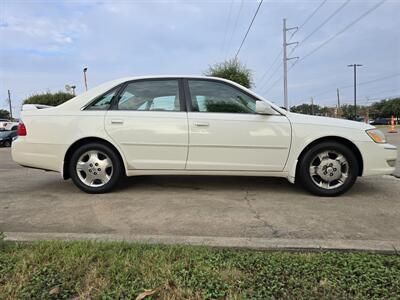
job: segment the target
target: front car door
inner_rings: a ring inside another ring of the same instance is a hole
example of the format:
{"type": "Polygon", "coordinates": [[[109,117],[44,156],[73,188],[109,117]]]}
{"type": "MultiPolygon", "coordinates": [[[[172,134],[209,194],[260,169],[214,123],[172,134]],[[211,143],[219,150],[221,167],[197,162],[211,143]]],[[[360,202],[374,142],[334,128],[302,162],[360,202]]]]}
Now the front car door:
{"type": "Polygon", "coordinates": [[[287,118],[279,113],[272,115],[255,114],[256,98],[244,91],[226,82],[210,79],[186,79],[185,84],[186,98],[190,100],[187,104],[190,110],[188,114],[189,132],[189,150],[186,170],[216,170],[247,171],[282,171],[288,156],[291,138],[291,127],[287,118]]]}
{"type": "Polygon", "coordinates": [[[188,131],[187,114],[185,110],[183,91],[180,79],[145,79],[126,83],[115,98],[111,109],[107,111],[105,118],[105,128],[109,136],[119,145],[127,161],[128,169],[151,169],[155,170],[170,169],[185,169],[188,147],[188,131]]]}

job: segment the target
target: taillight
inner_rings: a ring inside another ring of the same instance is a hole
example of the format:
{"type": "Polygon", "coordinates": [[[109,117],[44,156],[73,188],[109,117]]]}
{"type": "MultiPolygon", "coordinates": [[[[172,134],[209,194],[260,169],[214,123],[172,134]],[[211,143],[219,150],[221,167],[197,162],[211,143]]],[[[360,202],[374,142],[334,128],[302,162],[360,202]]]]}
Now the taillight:
{"type": "Polygon", "coordinates": [[[19,123],[18,126],[17,132],[18,136],[26,136],[27,134],[26,128],[24,124],[23,123],[19,123]]]}

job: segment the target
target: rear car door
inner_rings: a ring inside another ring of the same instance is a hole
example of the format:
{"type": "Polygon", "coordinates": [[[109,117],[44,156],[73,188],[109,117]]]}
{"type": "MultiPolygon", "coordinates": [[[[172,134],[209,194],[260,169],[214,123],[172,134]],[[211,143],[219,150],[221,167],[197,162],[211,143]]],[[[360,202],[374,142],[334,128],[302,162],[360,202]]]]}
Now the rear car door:
{"type": "Polygon", "coordinates": [[[283,170],[289,151],[291,136],[291,127],[288,119],[277,112],[275,115],[264,115],[255,113],[256,98],[235,86],[228,83],[216,80],[200,79],[187,79],[185,83],[186,96],[189,100],[187,104],[190,109],[188,113],[189,133],[189,154],[186,168],[190,170],[271,171],[279,171],[283,170]]]}
{"type": "Polygon", "coordinates": [[[125,84],[113,101],[111,109],[107,111],[105,118],[105,128],[109,136],[118,144],[124,155],[129,169],[185,169],[188,147],[188,126],[181,80],[176,78],[167,79],[154,79],[136,80],[125,84]]]}

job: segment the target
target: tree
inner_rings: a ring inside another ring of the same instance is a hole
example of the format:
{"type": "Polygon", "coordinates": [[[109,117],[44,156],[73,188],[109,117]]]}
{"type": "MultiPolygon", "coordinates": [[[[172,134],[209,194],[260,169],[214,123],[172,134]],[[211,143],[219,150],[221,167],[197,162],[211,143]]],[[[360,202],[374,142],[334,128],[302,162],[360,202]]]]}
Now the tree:
{"type": "Polygon", "coordinates": [[[0,109],[0,119],[10,119],[10,115],[9,111],[2,109],[0,109]]]}
{"type": "Polygon", "coordinates": [[[40,94],[36,94],[29,97],[23,101],[23,104],[41,104],[45,105],[56,106],[61,104],[65,102],[74,97],[74,95],[66,92],[58,91],[60,92],[52,93],[48,92],[40,94]]]}
{"type": "Polygon", "coordinates": [[[248,88],[252,87],[253,84],[252,79],[252,74],[251,70],[241,63],[236,59],[232,59],[222,62],[224,63],[219,63],[209,67],[209,68],[205,73],[206,76],[210,76],[224,78],[233,81],[242,85],[248,88]]]}

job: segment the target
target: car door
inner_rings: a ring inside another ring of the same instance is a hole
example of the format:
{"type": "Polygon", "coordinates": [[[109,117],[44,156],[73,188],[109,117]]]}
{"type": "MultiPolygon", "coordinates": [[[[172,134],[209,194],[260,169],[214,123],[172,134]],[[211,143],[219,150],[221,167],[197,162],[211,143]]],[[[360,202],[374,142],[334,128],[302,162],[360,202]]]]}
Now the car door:
{"type": "Polygon", "coordinates": [[[144,80],[138,80],[126,83],[113,101],[111,109],[105,115],[105,128],[108,134],[121,148],[126,159],[129,169],[184,169],[188,150],[188,131],[187,114],[184,108],[184,99],[180,79],[148,79],[144,80]]]}
{"type": "Polygon", "coordinates": [[[186,169],[193,170],[270,171],[279,171],[283,170],[289,151],[291,136],[291,126],[286,116],[280,114],[272,115],[255,114],[255,103],[257,99],[251,95],[228,83],[216,80],[198,79],[189,79],[184,82],[189,109],[188,115],[189,131],[189,151],[186,169]]]}

